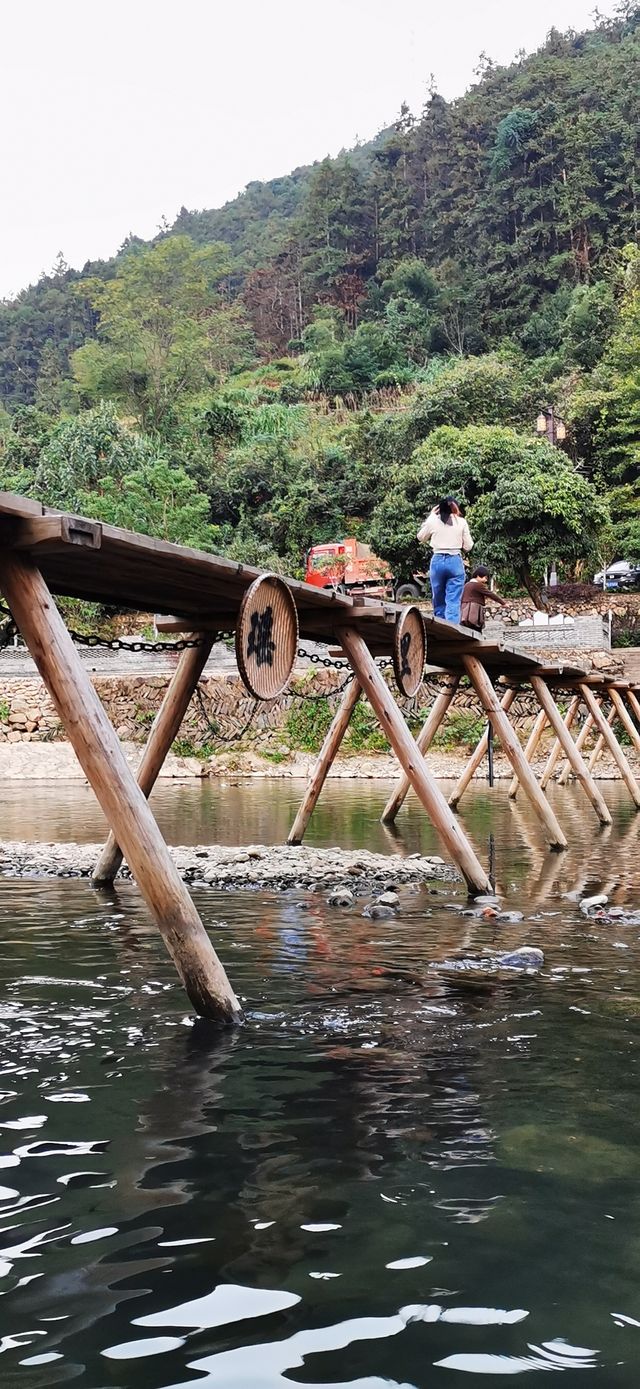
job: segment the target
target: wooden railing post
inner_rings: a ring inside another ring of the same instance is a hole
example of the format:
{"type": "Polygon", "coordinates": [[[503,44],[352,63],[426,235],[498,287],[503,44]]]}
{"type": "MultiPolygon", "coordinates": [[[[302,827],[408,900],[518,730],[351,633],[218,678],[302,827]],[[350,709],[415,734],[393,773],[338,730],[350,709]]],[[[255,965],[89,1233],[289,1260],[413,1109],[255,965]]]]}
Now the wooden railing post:
{"type": "Polygon", "coordinates": [[[99,700],[40,571],[16,552],[0,549],[0,586],[60,717],[70,741],[155,920],[196,1012],[225,1025],[241,1020],[241,1008],[146,801],[128,765],[115,732],[99,700]]]}

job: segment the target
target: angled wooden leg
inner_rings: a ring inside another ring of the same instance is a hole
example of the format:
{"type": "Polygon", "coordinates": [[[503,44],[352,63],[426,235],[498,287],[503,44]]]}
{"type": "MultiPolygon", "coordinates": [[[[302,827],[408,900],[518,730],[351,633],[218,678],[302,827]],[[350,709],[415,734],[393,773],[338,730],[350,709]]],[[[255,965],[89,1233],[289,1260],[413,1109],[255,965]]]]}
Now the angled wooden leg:
{"type": "MultiPolygon", "coordinates": [[[[450,685],[437,696],[426,720],[416,739],[416,745],[424,756],[432,743],[433,739],[447,712],[458,688],[460,680],[460,676],[452,676],[450,685]]],[[[403,772],[397,785],[386,804],[381,817],[383,823],[393,823],[410,789],[410,780],[403,772]]]]}
{"type": "MultiPolygon", "coordinates": [[[[488,731],[486,728],[448,800],[449,806],[455,810],[459,802],[487,753],[488,743],[488,731]]],[[[515,700],[517,692],[516,688],[508,688],[503,695],[501,702],[501,707],[506,714],[515,700]]]]}
{"type": "Polygon", "coordinates": [[[608,692],[617,715],[620,721],[625,729],[637,751],[640,751],[640,733],[636,727],[622,699],[620,692],[610,687],[608,692]]]}
{"type": "MultiPolygon", "coordinates": [[[[602,735],[598,735],[597,739],[588,761],[588,769],[592,772],[599,761],[605,747],[605,740],[602,735]]],[[[615,721],[615,709],[612,707],[607,717],[607,722],[612,726],[615,721]]]]}
{"type": "Polygon", "coordinates": [[[337,633],[356,675],[401,765],[451,856],[463,875],[471,891],[479,894],[491,890],[489,878],[455,819],[436,783],[429,773],[425,762],[366,644],[356,629],[345,627],[337,633]]]}
{"type": "Polygon", "coordinates": [[[346,732],[352,715],[361,694],[361,686],[356,678],[347,687],[327,733],[307,787],[306,792],[287,839],[288,844],[300,844],[332,764],[346,732]]]}
{"type": "Polygon", "coordinates": [[[601,824],[611,824],[612,820],[609,810],[599,789],[593,779],[570,733],[566,728],[551,692],[542,677],[531,676],[532,688],[571,765],[574,774],[594,808],[601,824]]]}
{"type": "MultiPolygon", "coordinates": [[[[541,790],[545,790],[554,772],[562,753],[562,748],[558,739],[556,738],[540,781],[541,790]]],[[[570,731],[577,715],[580,705],[580,698],[576,694],[572,699],[564,719],[565,728],[570,731]]]]}
{"type": "MultiPolygon", "coordinates": [[[[148,740],[137,773],[137,781],[144,796],[148,798],[159,775],[169,750],[178,733],[189,704],[210,654],[215,634],[201,634],[201,646],[188,648],[182,653],[179,662],[151,728],[148,740]]],[[[95,884],[112,883],[122,863],[123,854],[112,832],[108,837],[91,876],[95,884]]]]}
{"type": "Polygon", "coordinates": [[[630,689],[625,692],[627,700],[631,709],[640,724],[640,703],[636,691],[630,689]]]}
{"type": "MultiPolygon", "coordinates": [[[[581,754],[594,728],[594,722],[590,714],[587,713],[587,716],[580,731],[575,741],[576,746],[581,754]]],[[[565,786],[568,782],[571,776],[571,765],[567,758],[565,759],[561,768],[560,773],[557,779],[558,785],[565,786]]],[[[592,763],[590,758],[588,765],[590,771],[592,769],[592,763]]]]}
{"type": "Polygon", "coordinates": [[[522,748],[506,713],[501,706],[488,674],[478,657],[463,654],[462,661],[476,691],[506,754],[546,834],[550,847],[557,849],[566,849],[567,840],[531,769],[525,759],[522,748]]]}
{"type": "MultiPolygon", "coordinates": [[[[532,764],[541,736],[548,722],[546,712],[542,708],[535,721],[524,750],[524,757],[528,764],[532,764]]],[[[518,777],[514,775],[509,787],[508,795],[510,799],[515,799],[519,785],[519,781],[518,777]]]]}
{"type": "Polygon", "coordinates": [[[594,721],[599,733],[604,737],[605,744],[615,761],[628,790],[636,809],[640,809],[640,789],[622,749],[609,723],[605,717],[592,691],[588,685],[581,685],[580,689],[582,697],[589,712],[593,715],[594,721]]]}
{"type": "Polygon", "coordinates": [[[126,761],[118,739],[93,688],[41,573],[32,563],[5,549],[0,551],[0,584],[32,657],[48,689],[75,752],[145,898],[197,1013],[226,1025],[238,1021],[242,1015],[239,1004],[187,890],[176,869],[147,802],[126,761]]]}

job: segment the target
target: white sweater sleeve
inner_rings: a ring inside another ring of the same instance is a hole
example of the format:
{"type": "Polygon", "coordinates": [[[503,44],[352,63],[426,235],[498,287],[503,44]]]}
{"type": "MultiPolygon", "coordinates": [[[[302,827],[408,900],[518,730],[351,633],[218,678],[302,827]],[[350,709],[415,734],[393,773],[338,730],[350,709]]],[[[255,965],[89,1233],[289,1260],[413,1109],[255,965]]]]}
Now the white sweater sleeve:
{"type": "Polygon", "coordinates": [[[427,541],[433,532],[434,524],[434,518],[431,513],[423,522],[417,534],[418,541],[424,543],[427,541]]]}
{"type": "Polygon", "coordinates": [[[471,551],[474,543],[469,530],[468,523],[464,519],[462,533],[462,549],[466,552],[471,551]]]}

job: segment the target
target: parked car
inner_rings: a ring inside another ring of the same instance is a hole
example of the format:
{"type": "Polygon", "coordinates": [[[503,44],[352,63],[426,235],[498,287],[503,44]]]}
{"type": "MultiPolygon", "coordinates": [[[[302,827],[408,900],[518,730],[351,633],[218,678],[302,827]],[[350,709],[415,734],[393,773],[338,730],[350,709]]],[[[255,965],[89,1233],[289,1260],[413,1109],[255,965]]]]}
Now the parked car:
{"type": "Polygon", "coordinates": [[[640,565],[624,560],[619,560],[594,575],[593,580],[594,584],[612,591],[640,586],[640,565]]]}

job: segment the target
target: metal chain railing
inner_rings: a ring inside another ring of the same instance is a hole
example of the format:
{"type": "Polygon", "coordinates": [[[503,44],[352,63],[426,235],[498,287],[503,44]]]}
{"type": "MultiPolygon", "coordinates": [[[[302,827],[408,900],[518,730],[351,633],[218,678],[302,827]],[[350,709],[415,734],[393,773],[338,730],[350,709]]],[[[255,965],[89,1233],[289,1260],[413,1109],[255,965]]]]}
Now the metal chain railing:
{"type": "MultiPolygon", "coordinates": [[[[181,638],[175,641],[117,638],[109,638],[96,633],[81,633],[69,628],[73,642],[84,647],[136,653],[159,654],[177,653],[203,645],[203,637],[181,638]]],[[[311,666],[325,670],[346,671],[345,679],[339,684],[320,692],[296,688],[291,682],[286,691],[286,697],[320,703],[338,698],[355,678],[347,660],[310,652],[299,646],[297,653],[298,658],[309,662],[311,666]]],[[[219,743],[230,744],[244,738],[254,722],[260,703],[256,700],[249,717],[242,728],[229,735],[221,733],[218,721],[206,709],[202,693],[198,687],[196,693],[202,716],[208,724],[212,737],[219,743]]],[[[517,726],[522,726],[537,713],[537,705],[531,692],[524,692],[517,696],[510,713],[511,720],[517,726]]],[[[464,681],[458,688],[451,705],[453,711],[483,714],[476,694],[468,682],[464,681]]],[[[0,648],[10,644],[18,630],[9,609],[0,602],[0,648]]],[[[432,674],[424,677],[420,693],[424,696],[434,698],[443,691],[451,677],[443,673],[442,677],[432,674]]],[[[419,717],[420,707],[415,696],[410,699],[397,695],[398,702],[405,716],[419,717]]],[[[214,643],[232,640],[235,632],[220,630],[214,634],[214,643]]],[[[393,665],[390,657],[377,660],[378,669],[384,671],[393,665]]],[[[259,737],[263,729],[257,729],[255,736],[259,737]]]]}

